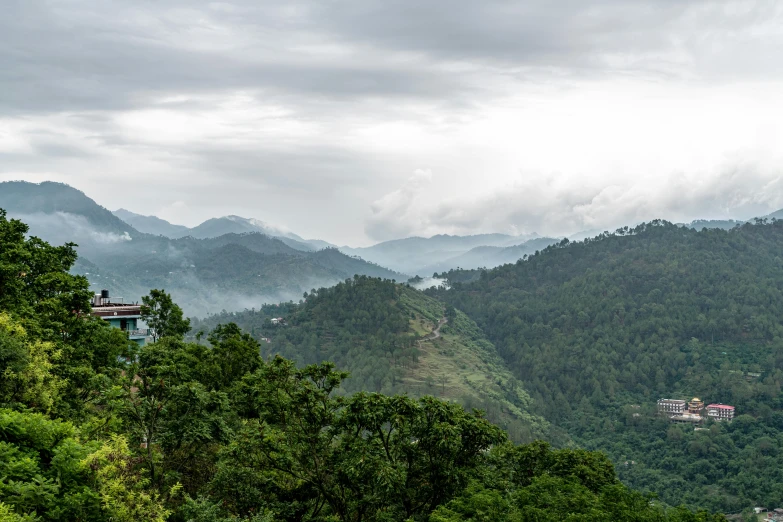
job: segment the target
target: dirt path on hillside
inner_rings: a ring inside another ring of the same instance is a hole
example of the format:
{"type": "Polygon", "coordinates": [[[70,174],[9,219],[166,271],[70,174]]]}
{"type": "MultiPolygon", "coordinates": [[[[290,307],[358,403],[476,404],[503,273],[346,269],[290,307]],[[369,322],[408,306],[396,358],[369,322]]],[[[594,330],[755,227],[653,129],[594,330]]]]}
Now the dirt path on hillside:
{"type": "Polygon", "coordinates": [[[443,325],[445,325],[448,321],[447,317],[442,317],[439,321],[436,328],[429,334],[422,339],[418,340],[419,346],[421,349],[421,343],[424,341],[428,341],[436,339],[440,337],[440,331],[443,325]]]}

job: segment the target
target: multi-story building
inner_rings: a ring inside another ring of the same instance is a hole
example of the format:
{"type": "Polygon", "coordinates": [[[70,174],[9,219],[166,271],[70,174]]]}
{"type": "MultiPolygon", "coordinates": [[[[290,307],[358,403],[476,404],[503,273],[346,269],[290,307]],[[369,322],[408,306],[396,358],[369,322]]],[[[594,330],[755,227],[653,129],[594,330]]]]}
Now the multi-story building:
{"type": "Polygon", "coordinates": [[[93,299],[92,314],[108,322],[112,326],[127,332],[129,338],[141,346],[145,344],[147,339],[151,334],[150,330],[146,328],[139,328],[138,322],[141,317],[141,307],[139,304],[125,303],[122,298],[110,298],[108,290],[102,290],[100,294],[96,294],[93,299]]]}
{"type": "Polygon", "coordinates": [[[707,414],[709,418],[719,421],[730,421],[734,418],[735,412],[735,408],[734,406],[719,404],[711,404],[707,406],[707,414]]]}
{"type": "Polygon", "coordinates": [[[704,407],[704,402],[698,398],[694,398],[688,402],[688,413],[696,415],[700,415],[704,407]]]}
{"type": "Polygon", "coordinates": [[[672,414],[679,414],[685,412],[686,408],[686,401],[682,400],[672,399],[659,399],[657,402],[658,411],[661,413],[672,414]]]}

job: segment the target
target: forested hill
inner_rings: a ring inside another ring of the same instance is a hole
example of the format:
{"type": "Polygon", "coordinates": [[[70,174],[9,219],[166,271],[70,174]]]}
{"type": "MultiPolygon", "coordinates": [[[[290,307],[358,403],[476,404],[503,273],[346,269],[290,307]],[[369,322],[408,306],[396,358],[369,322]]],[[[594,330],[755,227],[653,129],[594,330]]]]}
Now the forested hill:
{"type": "Polygon", "coordinates": [[[635,462],[620,473],[637,487],[648,487],[670,501],[678,497],[696,505],[736,511],[752,502],[783,505],[783,493],[778,487],[783,458],[779,452],[765,449],[769,443],[778,448],[783,441],[783,395],[783,221],[749,224],[729,230],[714,229],[694,230],[656,221],[577,243],[564,241],[516,263],[480,273],[473,283],[468,273],[455,273],[451,291],[436,291],[441,298],[474,318],[530,393],[538,413],[568,430],[582,443],[608,451],[617,463],[635,462]],[[706,431],[682,431],[654,418],[655,402],[660,397],[694,398],[735,405],[740,416],[732,424],[715,426],[706,431]]]}
{"type": "MultiPolygon", "coordinates": [[[[97,522],[359,522],[556,521],[570,519],[639,522],[720,522],[725,517],[664,506],[621,484],[606,456],[579,449],[554,450],[543,442],[515,446],[501,429],[454,403],[427,397],[365,393],[348,394],[340,388],[346,374],[329,363],[298,367],[284,358],[262,359],[258,342],[231,323],[209,331],[206,344],[185,341],[190,324],[168,294],[156,289],[146,298],[141,313],[155,329],[155,342],[139,347],[124,331],[93,315],[87,279],[68,273],[77,255],[71,244],[56,248],[28,234],[27,225],[0,212],[0,518],[3,522],[68,521],[97,522]]],[[[399,335],[409,319],[403,314],[390,314],[380,329],[375,321],[386,313],[376,300],[401,301],[406,292],[391,283],[367,284],[375,298],[364,302],[370,315],[357,317],[352,329],[361,334],[399,335]]],[[[328,325],[351,318],[323,310],[327,294],[349,297],[334,300],[341,305],[364,295],[361,282],[314,296],[297,322],[328,325]],[[311,320],[310,312],[327,317],[323,323],[311,320]]]]}
{"type": "Polygon", "coordinates": [[[222,313],[203,320],[194,320],[194,331],[211,329],[222,323],[234,322],[260,341],[265,357],[280,354],[302,365],[331,361],[350,372],[350,378],[345,383],[345,390],[390,393],[408,393],[414,396],[430,394],[456,401],[468,407],[486,410],[488,418],[507,430],[516,440],[527,441],[542,437],[564,444],[564,434],[553,429],[541,418],[531,414],[530,398],[520,382],[511,375],[493,346],[467,316],[453,309],[448,312],[443,304],[409,287],[383,279],[361,276],[307,294],[304,303],[266,306],[240,313],[222,313]],[[272,325],[271,318],[283,317],[285,325],[272,325]]]}

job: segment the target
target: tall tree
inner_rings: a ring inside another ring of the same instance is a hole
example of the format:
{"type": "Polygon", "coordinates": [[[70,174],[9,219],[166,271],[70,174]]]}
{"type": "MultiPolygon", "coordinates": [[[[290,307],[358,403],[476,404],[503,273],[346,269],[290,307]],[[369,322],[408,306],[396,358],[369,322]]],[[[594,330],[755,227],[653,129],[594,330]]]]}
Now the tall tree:
{"type": "Polygon", "coordinates": [[[190,319],[184,318],[182,310],[163,289],[151,289],[149,296],[142,296],[141,317],[150,327],[153,331],[152,336],[154,341],[164,337],[183,337],[190,329],[190,319]]]}

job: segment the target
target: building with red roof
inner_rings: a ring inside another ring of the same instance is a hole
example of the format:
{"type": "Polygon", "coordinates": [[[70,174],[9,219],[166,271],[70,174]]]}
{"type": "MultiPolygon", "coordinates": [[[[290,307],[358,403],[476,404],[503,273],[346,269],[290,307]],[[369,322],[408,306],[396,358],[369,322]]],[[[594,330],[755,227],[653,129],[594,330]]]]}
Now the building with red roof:
{"type": "Polygon", "coordinates": [[[735,407],[733,406],[721,404],[711,404],[707,406],[707,414],[709,418],[719,421],[724,421],[722,420],[730,421],[734,418],[735,412],[735,407]]]}

